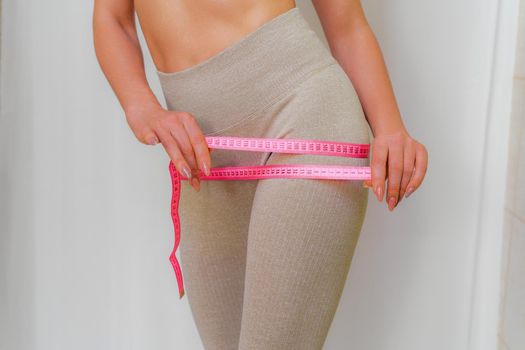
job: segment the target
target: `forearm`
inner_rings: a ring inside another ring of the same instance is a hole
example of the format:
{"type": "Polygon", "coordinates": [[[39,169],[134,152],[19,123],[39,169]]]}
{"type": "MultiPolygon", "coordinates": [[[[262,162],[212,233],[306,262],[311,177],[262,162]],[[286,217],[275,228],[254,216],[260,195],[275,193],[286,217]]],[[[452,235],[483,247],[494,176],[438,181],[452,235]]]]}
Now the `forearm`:
{"type": "Polygon", "coordinates": [[[344,33],[332,38],[327,38],[333,55],[342,67],[352,82],[361,102],[366,117],[374,135],[393,133],[405,129],[397,104],[393,90],[379,45],[369,25],[365,24],[355,26],[344,33]]]}
{"type": "Polygon", "coordinates": [[[144,68],[144,62],[134,23],[134,19],[130,19],[123,23],[116,18],[108,14],[94,12],[93,21],[93,36],[96,55],[101,68],[117,97],[126,115],[135,110],[144,108],[161,106],[151,90],[146,78],[144,68]]]}

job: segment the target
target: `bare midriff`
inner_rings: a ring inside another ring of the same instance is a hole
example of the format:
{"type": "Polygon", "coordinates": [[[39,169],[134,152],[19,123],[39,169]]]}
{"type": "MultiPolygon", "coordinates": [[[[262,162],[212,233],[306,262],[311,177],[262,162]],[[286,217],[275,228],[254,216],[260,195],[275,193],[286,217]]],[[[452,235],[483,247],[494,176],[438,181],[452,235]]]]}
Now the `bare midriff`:
{"type": "Polygon", "coordinates": [[[226,1],[216,0],[135,0],[134,3],[139,23],[154,63],[159,71],[169,73],[181,71],[209,58],[238,41],[263,24],[273,18],[296,6],[295,0],[230,0],[226,1]]]}

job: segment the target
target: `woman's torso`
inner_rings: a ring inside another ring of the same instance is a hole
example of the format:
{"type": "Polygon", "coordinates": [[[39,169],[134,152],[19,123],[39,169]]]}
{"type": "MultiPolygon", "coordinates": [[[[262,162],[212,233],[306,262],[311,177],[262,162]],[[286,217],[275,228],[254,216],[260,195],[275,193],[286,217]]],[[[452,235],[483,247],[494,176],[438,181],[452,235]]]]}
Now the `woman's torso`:
{"type": "Polygon", "coordinates": [[[169,1],[155,0],[135,0],[134,3],[139,22],[154,63],[159,71],[166,72],[176,72],[192,66],[210,57],[244,37],[269,20],[297,5],[294,0],[269,1],[265,0],[231,0],[227,1],[207,0],[173,0],[169,1]]]}

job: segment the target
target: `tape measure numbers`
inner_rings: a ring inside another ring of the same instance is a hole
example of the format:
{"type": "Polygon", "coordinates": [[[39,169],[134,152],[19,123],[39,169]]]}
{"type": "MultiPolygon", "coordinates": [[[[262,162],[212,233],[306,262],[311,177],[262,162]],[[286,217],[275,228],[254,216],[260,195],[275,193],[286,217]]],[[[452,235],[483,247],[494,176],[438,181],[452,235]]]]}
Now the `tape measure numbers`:
{"type": "MultiPolygon", "coordinates": [[[[279,178],[328,179],[353,180],[367,180],[371,178],[370,167],[306,164],[271,164],[273,165],[251,166],[219,167],[210,169],[210,175],[199,175],[200,180],[245,180],[279,178]]],[[[357,158],[368,158],[370,144],[360,144],[345,142],[297,139],[286,139],[254,138],[222,136],[205,137],[209,148],[246,151],[304,154],[311,154],[357,158]]],[[[180,221],[178,210],[181,190],[180,181],[189,179],[178,171],[170,160],[169,167],[172,185],[171,213],[175,234],[174,246],[169,258],[176,276],[179,292],[179,298],[183,297],[185,293],[180,265],[175,255],[180,241],[180,221]]]]}

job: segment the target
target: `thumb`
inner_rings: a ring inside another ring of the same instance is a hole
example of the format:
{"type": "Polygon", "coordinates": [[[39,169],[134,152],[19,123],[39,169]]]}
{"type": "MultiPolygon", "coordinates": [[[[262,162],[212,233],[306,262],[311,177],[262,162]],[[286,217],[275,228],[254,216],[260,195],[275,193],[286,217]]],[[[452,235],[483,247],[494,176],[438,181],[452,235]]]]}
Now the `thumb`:
{"type": "Polygon", "coordinates": [[[160,142],[159,139],[156,134],[152,129],[148,128],[145,128],[147,129],[143,131],[142,138],[142,142],[148,145],[152,145],[153,146],[159,143],[160,142]]]}

